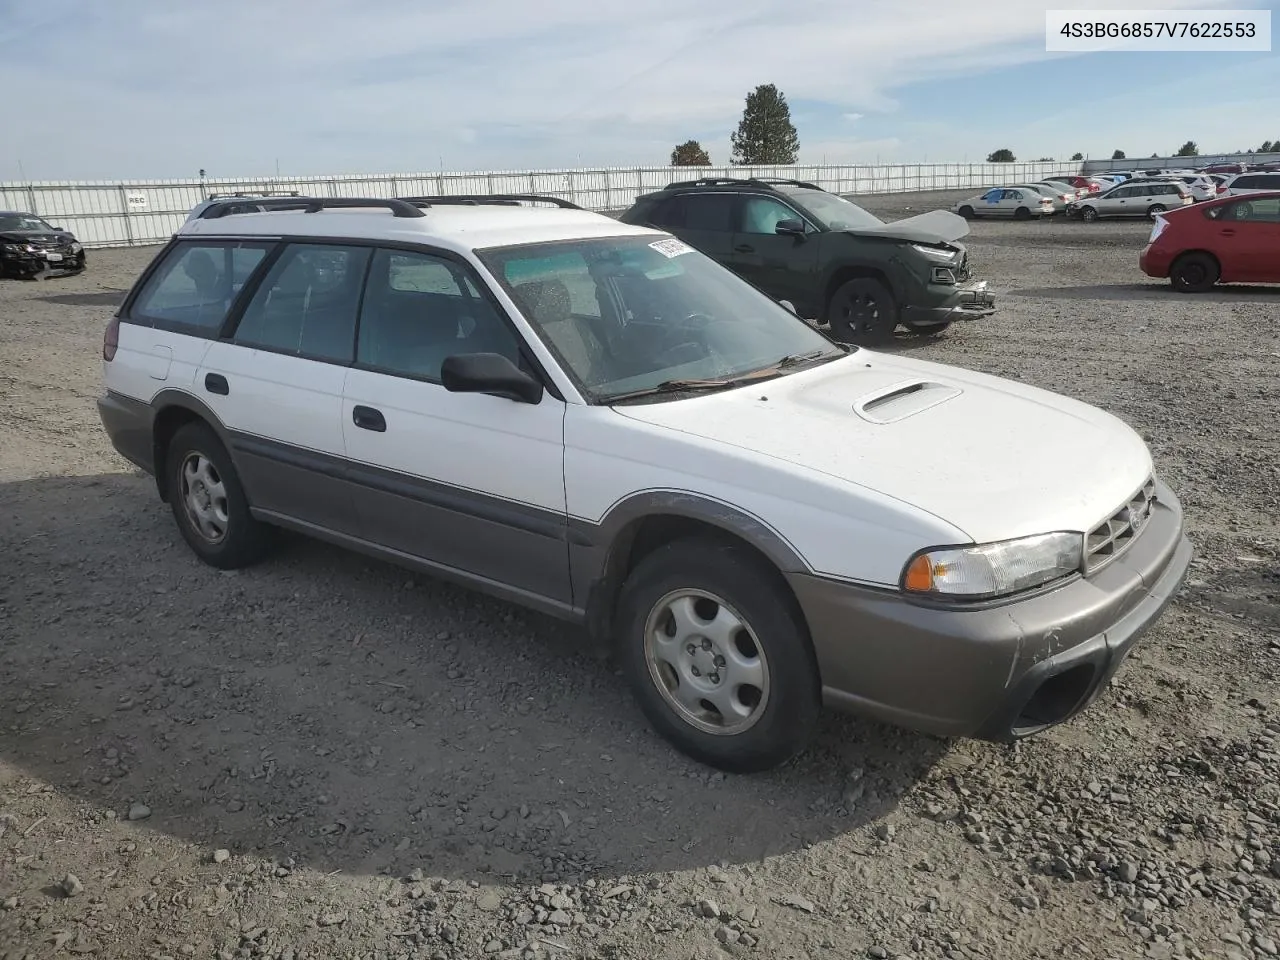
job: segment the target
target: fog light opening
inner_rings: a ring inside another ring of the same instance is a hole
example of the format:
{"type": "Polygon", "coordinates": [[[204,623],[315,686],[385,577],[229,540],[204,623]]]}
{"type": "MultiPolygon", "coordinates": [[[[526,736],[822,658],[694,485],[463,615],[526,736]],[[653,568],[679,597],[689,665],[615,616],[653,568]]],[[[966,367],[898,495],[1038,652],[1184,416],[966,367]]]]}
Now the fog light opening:
{"type": "Polygon", "coordinates": [[[1080,664],[1048,678],[1035,691],[1024,705],[1014,723],[1012,732],[1015,737],[1023,737],[1064,721],[1074,714],[1081,706],[1091,691],[1096,669],[1092,664],[1080,664]]]}

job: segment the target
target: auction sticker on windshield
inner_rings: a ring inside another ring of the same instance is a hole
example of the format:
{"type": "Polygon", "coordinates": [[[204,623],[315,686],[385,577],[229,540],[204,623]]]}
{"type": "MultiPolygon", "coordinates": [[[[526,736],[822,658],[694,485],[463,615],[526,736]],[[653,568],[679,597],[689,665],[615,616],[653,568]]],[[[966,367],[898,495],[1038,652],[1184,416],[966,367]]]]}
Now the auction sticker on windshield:
{"type": "Polygon", "coordinates": [[[668,258],[673,258],[676,256],[691,252],[695,249],[676,238],[671,238],[654,242],[649,244],[650,247],[668,258]]]}

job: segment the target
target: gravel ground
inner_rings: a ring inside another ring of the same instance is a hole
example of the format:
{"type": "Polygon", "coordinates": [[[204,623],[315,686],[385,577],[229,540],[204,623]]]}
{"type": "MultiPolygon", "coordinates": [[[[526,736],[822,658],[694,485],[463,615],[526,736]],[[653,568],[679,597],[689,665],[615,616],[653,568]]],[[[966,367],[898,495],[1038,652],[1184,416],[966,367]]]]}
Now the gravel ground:
{"type": "MultiPolygon", "coordinates": [[[[152,486],[109,449],[96,415],[101,335],[110,310],[155,249],[90,251],[89,271],[75,278],[0,286],[0,957],[525,958],[1268,958],[1280,950],[1280,510],[1277,426],[1280,289],[1230,289],[1187,298],[1141,276],[1135,265],[1147,223],[977,223],[970,238],[974,267],[998,292],[1000,312],[935,339],[891,347],[1052,388],[1111,410],[1139,428],[1185,505],[1198,554],[1186,591],[1087,715],[1015,747],[942,741],[832,715],[813,751],[767,776],[729,777],[685,761],[649,731],[612,666],[594,656],[574,630],[508,606],[299,538],[265,565],[233,575],[203,567],[184,546],[152,486]]],[[[891,218],[926,211],[958,193],[867,198],[868,207],[891,218]]]]}

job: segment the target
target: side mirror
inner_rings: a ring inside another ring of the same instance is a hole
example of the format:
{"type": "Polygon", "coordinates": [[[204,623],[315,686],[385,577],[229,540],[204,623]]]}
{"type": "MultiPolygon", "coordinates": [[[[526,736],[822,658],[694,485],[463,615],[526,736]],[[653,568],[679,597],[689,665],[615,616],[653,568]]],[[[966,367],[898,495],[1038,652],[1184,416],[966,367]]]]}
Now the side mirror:
{"type": "Polygon", "coordinates": [[[791,301],[787,300],[779,300],[779,304],[794,314],[798,316],[798,312],[797,309],[791,301]]]}
{"type": "Polygon", "coordinates": [[[539,404],[545,390],[542,383],[519,368],[506,357],[496,353],[474,353],[448,356],[441,366],[441,383],[449,392],[484,393],[524,403],[539,404]]]}
{"type": "Polygon", "coordinates": [[[777,222],[775,229],[775,233],[779,235],[784,235],[803,236],[805,233],[805,226],[802,221],[795,219],[788,219],[777,222]]]}

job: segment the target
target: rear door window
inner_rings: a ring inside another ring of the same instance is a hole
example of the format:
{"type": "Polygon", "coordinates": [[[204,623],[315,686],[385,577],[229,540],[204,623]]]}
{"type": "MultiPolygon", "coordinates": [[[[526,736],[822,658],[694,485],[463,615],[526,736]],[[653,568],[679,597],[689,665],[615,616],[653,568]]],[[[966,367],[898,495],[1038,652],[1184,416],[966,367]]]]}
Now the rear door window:
{"type": "Polygon", "coordinates": [[[130,312],[131,319],[150,322],[153,326],[204,336],[217,336],[237,296],[274,244],[263,242],[230,242],[184,241],[175,245],[148,279],[132,305],[130,312]]]}
{"type": "Polygon", "coordinates": [[[684,228],[691,230],[726,233],[732,231],[735,195],[727,193],[689,195],[684,198],[686,204],[684,216],[684,228]]]}
{"type": "Polygon", "coordinates": [[[235,331],[234,341],[241,345],[331,362],[350,363],[354,357],[357,310],[370,248],[317,244],[295,243],[289,245],[274,264],[255,293],[235,331]]]}

